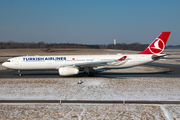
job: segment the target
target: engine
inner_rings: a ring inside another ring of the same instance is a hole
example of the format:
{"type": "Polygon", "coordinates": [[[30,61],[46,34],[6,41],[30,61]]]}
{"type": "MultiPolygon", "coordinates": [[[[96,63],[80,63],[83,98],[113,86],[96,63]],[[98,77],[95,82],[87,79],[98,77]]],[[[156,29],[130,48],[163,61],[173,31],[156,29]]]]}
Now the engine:
{"type": "Polygon", "coordinates": [[[63,76],[67,76],[74,75],[79,73],[79,69],[70,67],[63,67],[59,68],[58,72],[59,70],[59,75],[63,76]]]}

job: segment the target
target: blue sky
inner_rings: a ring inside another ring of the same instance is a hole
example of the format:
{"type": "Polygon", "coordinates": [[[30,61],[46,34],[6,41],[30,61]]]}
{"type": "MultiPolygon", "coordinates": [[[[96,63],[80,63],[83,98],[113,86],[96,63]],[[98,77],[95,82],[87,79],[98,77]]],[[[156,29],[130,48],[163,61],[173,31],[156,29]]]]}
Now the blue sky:
{"type": "Polygon", "coordinates": [[[144,44],[148,44],[152,42],[162,31],[170,31],[172,32],[169,39],[167,43],[169,45],[175,45],[180,44],[180,1],[178,0],[110,0],[0,0],[0,42],[14,41],[17,42],[38,42],[43,41],[46,43],[72,43],[95,44],[108,44],[113,43],[113,40],[115,37],[118,43],[131,43],[138,42],[144,44]]]}

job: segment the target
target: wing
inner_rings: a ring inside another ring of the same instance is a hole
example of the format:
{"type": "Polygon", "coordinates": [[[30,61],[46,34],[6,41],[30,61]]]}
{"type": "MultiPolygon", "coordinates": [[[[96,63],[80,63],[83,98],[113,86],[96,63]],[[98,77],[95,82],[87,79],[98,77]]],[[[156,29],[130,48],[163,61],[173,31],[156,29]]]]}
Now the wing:
{"type": "Polygon", "coordinates": [[[63,66],[64,67],[69,67],[67,66],[72,67],[70,66],[74,67],[78,67],[82,68],[87,67],[94,67],[108,65],[108,63],[120,61],[122,61],[126,60],[127,56],[124,56],[119,59],[112,60],[106,61],[94,61],[81,63],[77,63],[69,65],[63,66]]]}
{"type": "Polygon", "coordinates": [[[79,63],[63,66],[64,67],[72,66],[77,67],[82,67],[80,68],[87,67],[94,67],[108,65],[106,64],[110,62],[114,62],[117,60],[112,60],[114,61],[96,61],[92,62],[94,61],[91,62],[79,63]]]}

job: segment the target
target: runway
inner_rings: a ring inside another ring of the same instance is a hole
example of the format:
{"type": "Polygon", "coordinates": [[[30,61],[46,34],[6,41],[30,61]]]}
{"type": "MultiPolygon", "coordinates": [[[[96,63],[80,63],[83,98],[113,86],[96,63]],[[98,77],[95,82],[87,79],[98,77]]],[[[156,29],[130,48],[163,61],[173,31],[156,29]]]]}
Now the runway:
{"type": "Polygon", "coordinates": [[[180,101],[151,101],[145,100],[147,101],[133,100],[0,100],[0,103],[57,103],[64,104],[62,103],[71,104],[180,104],[180,101]]]}
{"type": "MultiPolygon", "coordinates": [[[[155,63],[149,63],[145,65],[151,66],[160,67],[169,69],[169,71],[158,72],[144,73],[125,73],[107,72],[103,72],[96,74],[94,74],[94,77],[111,78],[128,77],[180,77],[180,65],[171,64],[155,63]]],[[[60,78],[63,77],[59,75],[58,71],[22,71],[22,78],[60,78]]],[[[13,70],[2,70],[4,71],[0,71],[0,78],[19,78],[18,73],[17,71],[13,70]]],[[[70,76],[70,78],[73,77],[83,77],[83,74],[80,73],[80,74],[74,76],[70,76]]]]}

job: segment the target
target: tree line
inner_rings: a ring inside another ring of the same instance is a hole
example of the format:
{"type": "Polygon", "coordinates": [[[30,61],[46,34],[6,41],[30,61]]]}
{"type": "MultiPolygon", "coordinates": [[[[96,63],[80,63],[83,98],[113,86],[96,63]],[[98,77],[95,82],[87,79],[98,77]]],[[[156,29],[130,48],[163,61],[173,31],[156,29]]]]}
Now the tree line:
{"type": "Polygon", "coordinates": [[[104,44],[92,45],[83,44],[69,43],[46,43],[42,42],[34,43],[35,42],[29,43],[21,43],[10,41],[8,42],[0,42],[0,49],[8,49],[25,48],[35,48],[40,49],[44,48],[48,49],[63,48],[74,48],[91,49],[111,49],[128,50],[135,50],[140,51],[145,49],[148,45],[148,44],[132,43],[131,44],[119,43],[115,45],[113,44],[107,44],[109,45],[104,44]]]}
{"type": "MultiPolygon", "coordinates": [[[[85,49],[113,49],[126,50],[130,50],[141,51],[147,48],[148,46],[148,44],[133,43],[129,44],[123,43],[117,43],[116,45],[112,44],[107,44],[109,45],[104,44],[92,45],[83,44],[69,43],[46,43],[42,42],[34,43],[35,42],[27,43],[21,43],[10,41],[8,42],[0,42],[0,49],[8,49],[25,48],[30,48],[43,49],[43,48],[47,49],[64,48],[75,48],[82,49],[80,48],[85,49]]],[[[180,45],[169,45],[164,48],[166,49],[180,49],[180,45]]]]}
{"type": "Polygon", "coordinates": [[[29,43],[21,43],[10,41],[8,42],[0,42],[0,49],[9,49],[24,48],[48,48],[46,49],[50,48],[48,49],[55,48],[82,48],[95,49],[99,49],[99,46],[97,45],[89,45],[83,44],[67,43],[46,43],[42,42],[34,43],[35,42],[29,43]]]}
{"type": "Polygon", "coordinates": [[[166,49],[180,49],[180,45],[169,45],[164,48],[166,49]]]}

